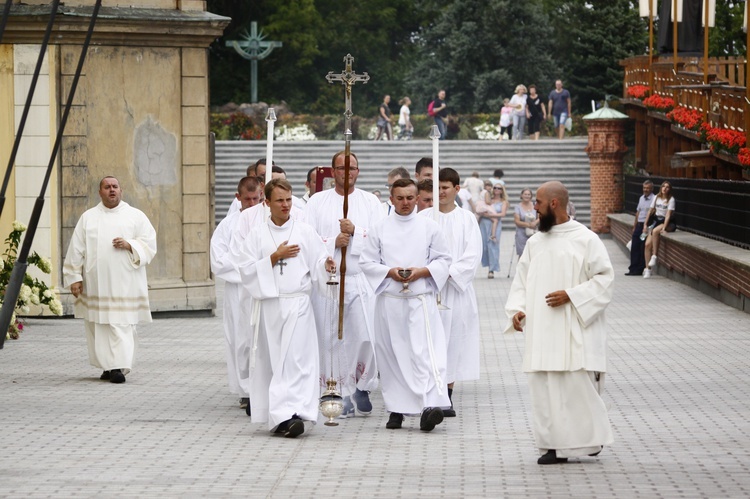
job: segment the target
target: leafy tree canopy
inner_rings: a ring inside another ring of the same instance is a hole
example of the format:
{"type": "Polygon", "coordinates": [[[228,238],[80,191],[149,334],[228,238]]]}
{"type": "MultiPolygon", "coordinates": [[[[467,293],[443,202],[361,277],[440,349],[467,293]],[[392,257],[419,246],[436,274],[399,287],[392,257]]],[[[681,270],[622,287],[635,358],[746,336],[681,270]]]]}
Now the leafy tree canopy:
{"type": "MultiPolygon", "coordinates": [[[[370,73],[370,83],[356,86],[353,104],[355,115],[375,115],[385,93],[392,96],[392,106],[402,96],[409,95],[413,102],[412,113],[423,113],[440,88],[446,89],[451,112],[497,112],[504,97],[510,97],[517,83],[535,84],[544,97],[560,77],[574,98],[574,109],[588,113],[591,99],[599,101],[607,94],[620,94],[623,76],[619,61],[629,56],[646,54],[648,43],[647,22],[639,17],[636,0],[529,0],[522,2],[507,0],[369,0],[362,2],[342,2],[338,0],[264,0],[256,3],[243,0],[208,0],[208,11],[233,18],[223,36],[210,45],[211,104],[250,102],[250,64],[224,43],[239,38],[254,20],[269,40],[280,40],[284,45],[258,64],[259,100],[270,102],[286,101],[294,112],[333,114],[344,112],[341,85],[331,85],[324,79],[328,71],[341,72],[345,55],[350,52],[355,58],[355,71],[370,73]]],[[[711,30],[711,56],[744,54],[744,34],[741,30],[743,4],[735,0],[717,0],[717,29],[711,30]]]]}

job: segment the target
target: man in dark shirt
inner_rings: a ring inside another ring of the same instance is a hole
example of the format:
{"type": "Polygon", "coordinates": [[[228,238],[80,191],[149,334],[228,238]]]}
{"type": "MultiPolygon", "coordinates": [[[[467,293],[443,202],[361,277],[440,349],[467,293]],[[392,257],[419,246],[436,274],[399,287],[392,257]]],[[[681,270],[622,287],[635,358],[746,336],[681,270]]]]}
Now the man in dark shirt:
{"type": "Polygon", "coordinates": [[[570,93],[564,88],[561,80],[555,81],[555,89],[551,91],[549,95],[548,110],[549,114],[553,117],[554,123],[554,127],[557,131],[559,139],[563,139],[565,131],[565,122],[571,115],[571,100],[570,93]]]}

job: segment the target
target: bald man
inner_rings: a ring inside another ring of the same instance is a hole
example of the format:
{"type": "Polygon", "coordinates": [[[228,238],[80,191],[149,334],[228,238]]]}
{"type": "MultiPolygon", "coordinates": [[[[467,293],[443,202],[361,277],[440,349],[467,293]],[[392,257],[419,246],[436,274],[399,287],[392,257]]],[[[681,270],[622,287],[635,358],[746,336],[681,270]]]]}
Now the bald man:
{"type": "Polygon", "coordinates": [[[598,455],[604,446],[614,441],[605,403],[600,396],[606,369],[606,325],[604,311],[612,299],[614,274],[606,248],[597,235],[567,215],[568,191],[561,182],[544,183],[537,191],[535,207],[539,217],[539,232],[529,239],[519,262],[506,305],[509,322],[505,332],[522,331],[525,335],[523,369],[528,375],[532,406],[535,441],[541,455],[537,464],[544,465],[562,463],[573,457],[598,455]]]}

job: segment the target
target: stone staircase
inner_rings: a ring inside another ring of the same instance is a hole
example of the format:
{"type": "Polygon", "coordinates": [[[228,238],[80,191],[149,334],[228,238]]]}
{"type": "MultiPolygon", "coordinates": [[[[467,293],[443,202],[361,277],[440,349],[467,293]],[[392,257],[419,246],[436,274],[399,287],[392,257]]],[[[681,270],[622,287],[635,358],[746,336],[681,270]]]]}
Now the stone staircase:
{"type": "MultiPolygon", "coordinates": [[[[504,178],[511,205],[503,222],[504,230],[513,228],[512,206],[518,201],[521,190],[526,186],[534,189],[547,180],[561,180],[568,188],[580,222],[588,226],[590,222],[590,185],[589,160],[584,150],[588,139],[573,138],[561,141],[554,139],[534,141],[441,141],[440,146],[440,166],[457,169],[462,181],[474,171],[478,171],[482,180],[491,177],[494,170],[500,167],[505,173],[504,178]]],[[[380,190],[384,201],[387,195],[386,180],[387,172],[396,167],[403,166],[413,175],[415,163],[422,157],[432,155],[432,143],[426,140],[408,141],[352,141],[351,150],[357,154],[361,170],[356,186],[367,191],[380,190]]],[[[266,154],[266,141],[216,141],[216,224],[222,220],[235,193],[237,183],[245,174],[247,166],[266,154]]],[[[332,156],[344,147],[343,141],[310,141],[306,142],[275,142],[274,147],[274,162],[285,170],[297,196],[303,196],[306,172],[314,166],[330,166],[332,156]]]]}

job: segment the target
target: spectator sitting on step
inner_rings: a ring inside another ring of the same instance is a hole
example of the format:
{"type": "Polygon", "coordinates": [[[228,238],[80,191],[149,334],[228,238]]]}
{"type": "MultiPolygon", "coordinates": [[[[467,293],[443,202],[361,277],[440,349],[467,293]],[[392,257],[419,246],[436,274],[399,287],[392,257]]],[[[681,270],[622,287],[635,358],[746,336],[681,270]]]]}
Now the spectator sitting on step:
{"type": "Polygon", "coordinates": [[[646,223],[643,230],[647,235],[645,246],[645,259],[647,266],[643,273],[644,278],[651,278],[651,268],[657,264],[657,259],[658,247],[661,233],[665,231],[670,232],[675,232],[676,226],[673,217],[675,209],[675,200],[672,194],[672,187],[670,182],[664,181],[661,185],[659,193],[653,200],[650,208],[646,223]]]}

